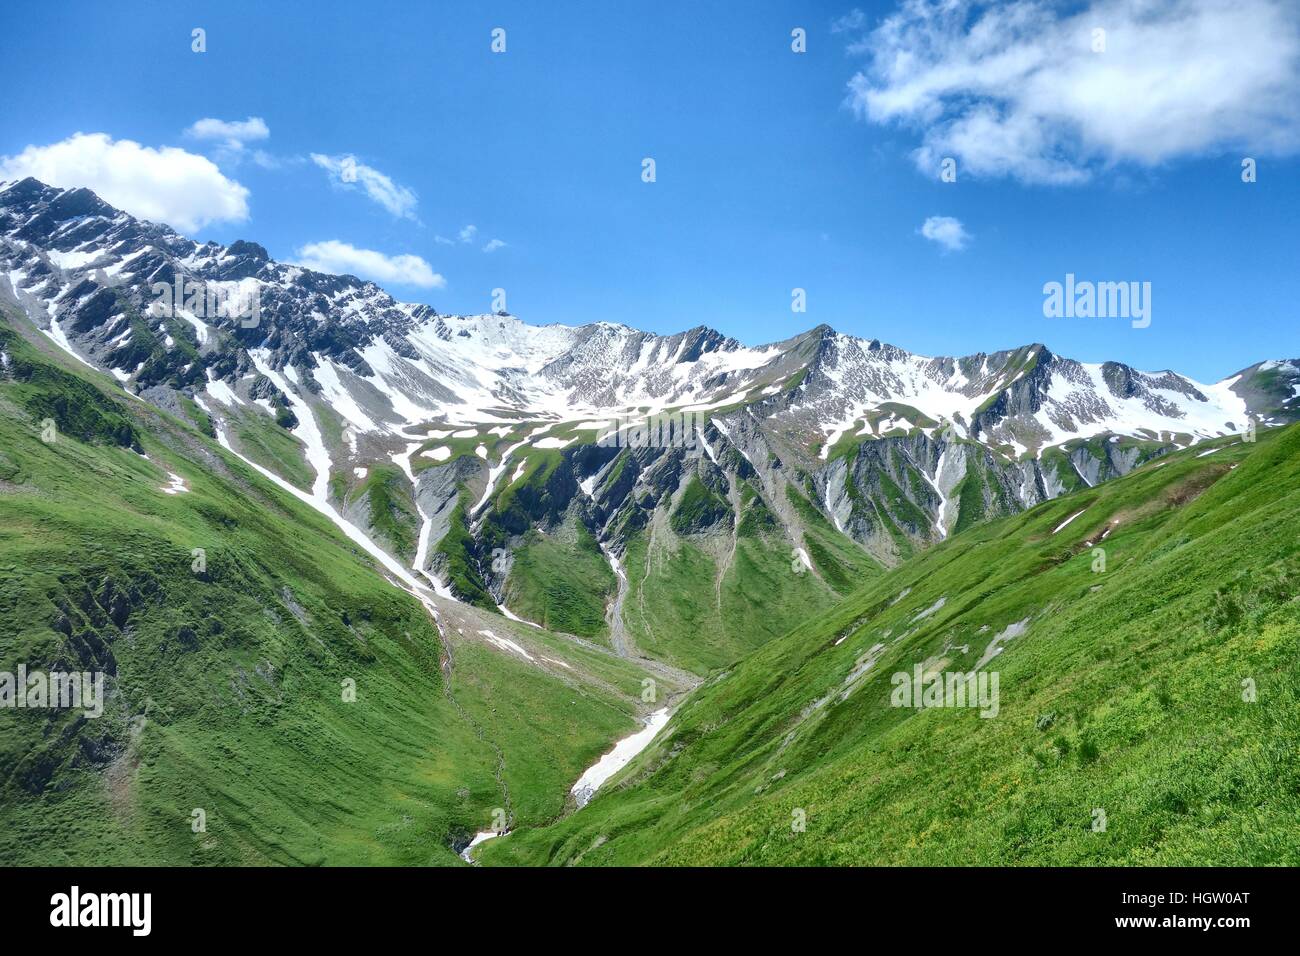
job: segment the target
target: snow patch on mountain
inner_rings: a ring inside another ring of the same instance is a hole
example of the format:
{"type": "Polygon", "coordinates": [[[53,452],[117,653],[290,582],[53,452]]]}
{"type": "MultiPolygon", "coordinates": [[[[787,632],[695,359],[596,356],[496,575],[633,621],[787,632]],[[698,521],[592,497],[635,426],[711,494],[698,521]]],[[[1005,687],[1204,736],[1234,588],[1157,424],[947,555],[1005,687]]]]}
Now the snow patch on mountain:
{"type": "Polygon", "coordinates": [[[1191,434],[1191,443],[1245,429],[1250,417],[1245,400],[1231,390],[1236,377],[1208,386],[1174,373],[1137,373],[1140,393],[1126,397],[1116,394],[1105,377],[1103,365],[1063,362],[1054,370],[1046,399],[1036,418],[1049,436],[1045,445],[1055,445],[1083,435],[1108,432],[1137,437],[1171,434],[1191,434]]]}

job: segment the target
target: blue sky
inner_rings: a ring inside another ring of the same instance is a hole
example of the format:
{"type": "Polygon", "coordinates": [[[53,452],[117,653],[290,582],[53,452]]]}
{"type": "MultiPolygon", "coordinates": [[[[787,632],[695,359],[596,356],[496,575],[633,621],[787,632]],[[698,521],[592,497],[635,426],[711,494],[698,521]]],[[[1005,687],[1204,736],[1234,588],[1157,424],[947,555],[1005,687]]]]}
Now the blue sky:
{"type": "MultiPolygon", "coordinates": [[[[380,281],[395,295],[449,312],[487,312],[493,288],[505,288],[509,310],[532,323],[610,320],[665,333],[705,323],[750,344],[785,338],[820,323],[926,354],[969,354],[1038,341],[1079,360],[1115,359],[1212,381],[1262,358],[1300,357],[1296,112],[1295,8],[1281,0],[1242,0],[1231,53],[1196,51],[1170,26],[1127,18],[1126,3],[1015,4],[1031,21],[998,34],[1018,54],[1043,54],[1043,36],[1076,37],[1080,23],[1110,24],[1108,53],[1047,47],[1047,64],[1007,82],[970,42],[979,6],[944,28],[899,14],[895,3],[812,3],[262,3],[66,2],[0,10],[7,43],[0,149],[12,172],[28,147],[46,148],[81,132],[204,156],[214,167],[190,191],[246,189],[245,213],[196,217],[183,231],[201,240],[255,239],[279,259],[302,260],[312,244],[329,242],[427,262],[423,281],[380,281]],[[1134,330],[1126,319],[1045,319],[1042,286],[1070,272],[1082,279],[1151,282],[1152,325],[1134,330]],[[203,117],[232,122],[259,117],[269,134],[239,147],[184,132],[203,117]],[[378,171],[396,191],[387,205],[332,175],[312,154],[378,171]],[[969,239],[957,250],[922,236],[921,225],[934,215],[958,219],[969,239]],[[916,93],[957,63],[971,76],[936,95],[916,93]],[[1181,87],[1185,75],[1220,67],[1239,80],[1181,87]],[[957,157],[957,182],[942,183],[931,166],[943,154],[957,157]],[[933,59],[925,68],[888,72],[912,48],[933,59]],[[1241,157],[1258,158],[1258,182],[1241,182],[1241,157]],[[807,30],[807,53],[791,52],[792,28],[807,30]],[[791,312],[791,289],[806,289],[807,313],[791,312]],[[206,29],[207,53],[191,52],[192,28],[206,29]],[[490,51],[494,27],[506,29],[506,53],[490,51]],[[642,158],[656,160],[656,182],[642,182],[642,158]]],[[[1217,0],[1169,0],[1171,25],[1193,8],[1216,31],[1217,0]]]]}

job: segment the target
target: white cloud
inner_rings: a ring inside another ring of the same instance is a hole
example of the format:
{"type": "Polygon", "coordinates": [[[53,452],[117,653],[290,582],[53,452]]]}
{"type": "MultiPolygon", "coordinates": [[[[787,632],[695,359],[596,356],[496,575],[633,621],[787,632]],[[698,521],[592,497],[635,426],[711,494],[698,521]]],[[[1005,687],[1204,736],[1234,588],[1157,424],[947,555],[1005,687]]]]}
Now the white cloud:
{"type": "Polygon", "coordinates": [[[106,133],[77,133],[62,141],[44,146],[31,145],[15,156],[0,157],[0,179],[14,180],[30,176],[59,188],[88,187],[105,201],[138,217],[167,223],[182,232],[193,233],[211,222],[241,222],[248,219],[248,189],[223,175],[214,163],[205,157],[172,147],[151,148],[129,140],[114,140],[106,133]]]}
{"type": "Polygon", "coordinates": [[[217,141],[225,148],[234,151],[242,150],[247,143],[267,139],[271,133],[265,122],[259,117],[250,117],[243,121],[228,121],[212,118],[204,118],[197,121],[184,131],[186,136],[200,140],[217,141]]]}
{"type": "Polygon", "coordinates": [[[944,216],[929,216],[919,229],[919,233],[924,237],[941,245],[947,251],[960,251],[967,245],[971,238],[960,221],[956,218],[944,216]]]}
{"type": "MultiPolygon", "coordinates": [[[[461,228],[455,239],[449,238],[439,235],[435,236],[435,241],[440,244],[446,245],[465,244],[472,244],[476,239],[478,232],[477,226],[469,224],[461,228]]],[[[492,240],[493,243],[499,240],[492,240]]]]}
{"type": "Polygon", "coordinates": [[[501,240],[493,238],[483,245],[483,252],[490,253],[507,246],[507,243],[501,240]]]}
{"type": "Polygon", "coordinates": [[[360,162],[353,155],[329,156],[312,152],[311,160],[330,173],[331,181],[344,188],[361,188],[369,198],[382,206],[393,215],[402,218],[415,219],[415,212],[418,202],[415,192],[394,182],[391,178],[375,169],[360,162]]]}
{"type": "Polygon", "coordinates": [[[288,159],[284,159],[273,155],[263,150],[258,149],[252,151],[251,156],[252,161],[257,165],[262,168],[270,170],[278,169],[287,164],[297,163],[302,161],[301,157],[292,157],[288,159]]]}
{"type": "Polygon", "coordinates": [[[299,249],[297,255],[300,266],[333,274],[350,274],[380,282],[403,284],[427,288],[442,288],[446,284],[443,276],[434,272],[428,262],[419,256],[408,254],[389,256],[374,250],[360,249],[336,239],[308,244],[299,249]]]}
{"type": "Polygon", "coordinates": [[[945,156],[958,159],[958,174],[1012,176],[1028,182],[1067,183],[1085,181],[1099,168],[1124,162],[1150,167],[1182,157],[1240,151],[1245,155],[1291,153],[1300,147],[1300,6],[1292,0],[1097,0],[1085,9],[1062,0],[1021,0],[993,5],[964,0],[904,0],[899,10],[849,47],[870,57],[868,66],[850,81],[848,102],[860,115],[878,124],[895,123],[918,130],[922,140],[914,155],[920,168],[934,173],[945,156]],[[1094,52],[1094,29],[1104,30],[1104,52],[1094,52]]]}

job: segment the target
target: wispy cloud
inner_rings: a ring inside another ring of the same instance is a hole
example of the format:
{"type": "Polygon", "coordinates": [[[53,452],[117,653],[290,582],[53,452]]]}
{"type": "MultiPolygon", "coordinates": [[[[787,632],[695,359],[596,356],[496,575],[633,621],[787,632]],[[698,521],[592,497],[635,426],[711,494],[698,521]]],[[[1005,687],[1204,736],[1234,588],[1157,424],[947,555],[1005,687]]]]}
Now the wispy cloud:
{"type": "Polygon", "coordinates": [[[483,245],[483,252],[487,253],[491,253],[499,249],[507,247],[507,243],[501,240],[493,238],[483,245]]]}
{"type": "MultiPolygon", "coordinates": [[[[435,236],[435,241],[443,245],[472,244],[476,241],[479,231],[477,226],[470,224],[461,228],[455,238],[449,238],[439,235],[435,236]]],[[[499,240],[493,239],[484,247],[484,251],[492,251],[505,245],[505,243],[499,240]],[[491,250],[486,246],[492,246],[491,250]]]]}
{"type": "Polygon", "coordinates": [[[241,150],[250,142],[265,140],[270,136],[270,129],[261,117],[250,117],[242,121],[227,121],[214,118],[205,118],[198,120],[185,130],[185,135],[196,140],[215,141],[226,148],[235,151],[241,150]]]}
{"type": "Polygon", "coordinates": [[[248,160],[265,169],[276,169],[288,164],[303,162],[302,157],[286,158],[275,156],[260,148],[248,148],[248,144],[263,141],[270,138],[270,130],[265,121],[259,117],[230,121],[208,117],[196,121],[183,132],[187,138],[213,144],[213,157],[224,166],[237,166],[248,160]]]}
{"type": "Polygon", "coordinates": [[[962,223],[956,218],[945,216],[930,216],[924,222],[918,231],[925,238],[937,243],[947,251],[961,251],[969,243],[971,236],[966,231],[962,223]]]}
{"type": "Polygon", "coordinates": [[[349,274],[379,282],[404,284],[425,288],[443,288],[446,284],[444,277],[434,272],[429,263],[421,257],[412,254],[388,255],[374,250],[362,249],[338,240],[329,240],[305,245],[297,251],[298,264],[314,270],[340,275],[349,274]]]}
{"type": "Polygon", "coordinates": [[[905,0],[897,11],[867,33],[865,18],[847,17],[843,31],[857,37],[849,50],[868,54],[870,63],[849,82],[848,104],[868,121],[916,129],[921,141],[913,156],[923,171],[935,172],[945,156],[957,159],[959,174],[1014,177],[1030,183],[1073,183],[1085,181],[1107,166],[1124,162],[1151,167],[1178,158],[1240,149],[1247,155],[1294,152],[1300,142],[1300,7],[1292,0],[1098,0],[1085,7],[1056,0],[1022,0],[997,4],[961,0],[905,0]]]}
{"type": "Polygon", "coordinates": [[[167,223],[182,232],[193,233],[213,222],[243,222],[249,218],[249,189],[224,175],[210,159],[175,147],[152,148],[130,140],[114,140],[106,133],[78,133],[64,140],[44,146],[30,145],[16,156],[0,157],[0,179],[16,179],[32,176],[48,184],[63,188],[88,187],[109,203],[140,218],[167,223]]]}
{"type": "Polygon", "coordinates": [[[867,26],[867,18],[864,12],[858,8],[854,8],[848,13],[831,22],[831,32],[835,34],[848,33],[860,31],[867,26]]]}
{"type": "Polygon", "coordinates": [[[350,154],[335,156],[312,153],[311,158],[314,163],[329,173],[332,182],[344,189],[360,189],[372,200],[380,205],[393,215],[400,218],[414,219],[418,200],[416,192],[395,182],[390,177],[363,163],[350,154]]]}

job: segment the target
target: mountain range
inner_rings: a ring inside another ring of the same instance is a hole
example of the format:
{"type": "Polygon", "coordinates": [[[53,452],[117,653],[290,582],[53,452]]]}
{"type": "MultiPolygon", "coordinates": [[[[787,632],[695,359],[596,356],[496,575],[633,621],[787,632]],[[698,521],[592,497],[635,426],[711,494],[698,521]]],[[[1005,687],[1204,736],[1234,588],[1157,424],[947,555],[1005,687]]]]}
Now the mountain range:
{"type": "MultiPolygon", "coordinates": [[[[90,800],[96,817],[126,812],[145,777],[157,785],[147,812],[116,830],[116,858],[214,862],[340,859],[309,796],[324,751],[306,736],[323,720],[338,746],[369,760],[368,735],[383,734],[415,754],[429,734],[446,737],[436,757],[386,757],[385,780],[425,808],[409,818],[454,860],[489,807],[501,807],[512,825],[542,825],[560,814],[567,786],[621,728],[685,698],[673,735],[706,775],[743,756],[700,756],[694,744],[720,725],[717,683],[740,668],[755,726],[787,728],[790,742],[753,730],[779,756],[875,670],[882,653],[940,659],[995,639],[968,615],[992,528],[1043,541],[1059,502],[1122,500],[1102,484],[1175,497],[1217,464],[1300,417],[1300,359],[1265,359],[1218,382],[1059,357],[1042,344],[959,357],[928,357],[819,326],[772,345],[748,346],[703,326],[665,337],[614,323],[532,326],[505,312],[458,317],[394,299],[373,283],[275,261],[257,243],[200,244],[109,206],[87,189],[56,189],[30,179],[0,185],[0,382],[9,436],[0,463],[15,526],[58,531],[62,556],[34,542],[47,572],[4,590],[7,611],[26,614],[14,646],[111,670],[115,705],[105,731],[66,720],[15,738],[6,784],[37,802],[14,809],[10,823],[32,825],[43,800],[90,800]],[[323,695],[339,664],[379,674],[397,708],[354,726],[288,696],[292,687],[323,695]],[[225,798],[237,836],[190,844],[153,833],[157,818],[186,805],[186,765],[225,798]],[[271,767],[284,774],[298,820],[282,842],[253,835],[281,813],[255,796],[254,777],[271,767]],[[850,679],[802,670],[811,620],[834,648],[852,634],[850,679]],[[189,551],[215,536],[214,596],[190,596],[189,551]],[[78,447],[71,459],[34,442],[27,421],[53,421],[78,447]],[[937,574],[956,554],[972,555],[963,579],[930,596],[919,568],[937,574]],[[778,709],[762,711],[762,665],[798,683],[778,709]],[[253,741],[244,785],[221,784],[241,734],[253,741]],[[849,620],[909,615],[862,645],[849,620]],[[214,713],[231,725],[189,754],[185,738],[214,713]],[[83,510],[44,512],[50,495],[86,499],[83,510]],[[85,771],[108,780],[107,794],[83,795],[85,771]],[[167,665],[192,673],[201,660],[212,674],[185,685],[167,665]],[[960,624],[941,608],[963,590],[960,624]],[[436,796],[418,779],[441,766],[436,796]],[[283,733],[293,738],[286,758],[273,749],[283,733]],[[96,475],[101,487],[81,488],[76,475],[96,475]],[[537,747],[539,721],[556,735],[537,747]]],[[[330,831],[354,849],[345,859],[427,861],[399,832],[357,849],[357,807],[330,831]]],[[[357,782],[340,765],[323,771],[330,799],[346,805],[357,782]]],[[[488,852],[556,862],[529,837],[488,852]]],[[[395,802],[376,797],[364,825],[391,826],[395,802]]],[[[596,853],[613,861],[649,858],[630,846],[596,853]]],[[[1083,520],[1075,530],[1097,544],[1110,533],[1083,520]]],[[[1020,635],[1001,620],[992,650],[1020,635]]],[[[823,769],[803,742],[804,770],[823,769]]],[[[563,824],[594,845],[604,835],[563,824]]],[[[18,538],[5,541],[15,577],[18,538]]]]}
{"type": "Polygon", "coordinates": [[[1090,365],[1056,355],[1040,344],[961,357],[926,357],[820,326],[779,343],[751,348],[704,326],[664,337],[613,324],[531,326],[510,315],[445,316],[424,305],[400,303],[372,283],[273,261],[257,243],[199,244],[113,208],[86,189],[59,190],[28,179],[0,189],[0,267],[10,294],[51,339],[82,362],[111,373],[128,392],[194,422],[235,450],[343,513],[394,558],[422,573],[440,592],[593,638],[627,630],[603,610],[625,586],[624,562],[654,591],[645,554],[687,546],[720,597],[740,537],[749,530],[758,563],[786,565],[793,550],[831,593],[862,567],[890,567],[951,533],[1131,471],[1152,458],[1208,439],[1293,420],[1300,414],[1300,360],[1264,361],[1209,385],[1171,371],[1141,372],[1116,361],[1090,365]],[[700,424],[688,447],[619,447],[617,429],[654,415],[687,416],[700,424]],[[257,323],[210,308],[219,297],[257,297],[257,323]],[[556,580],[561,553],[584,581],[556,580]]]}

